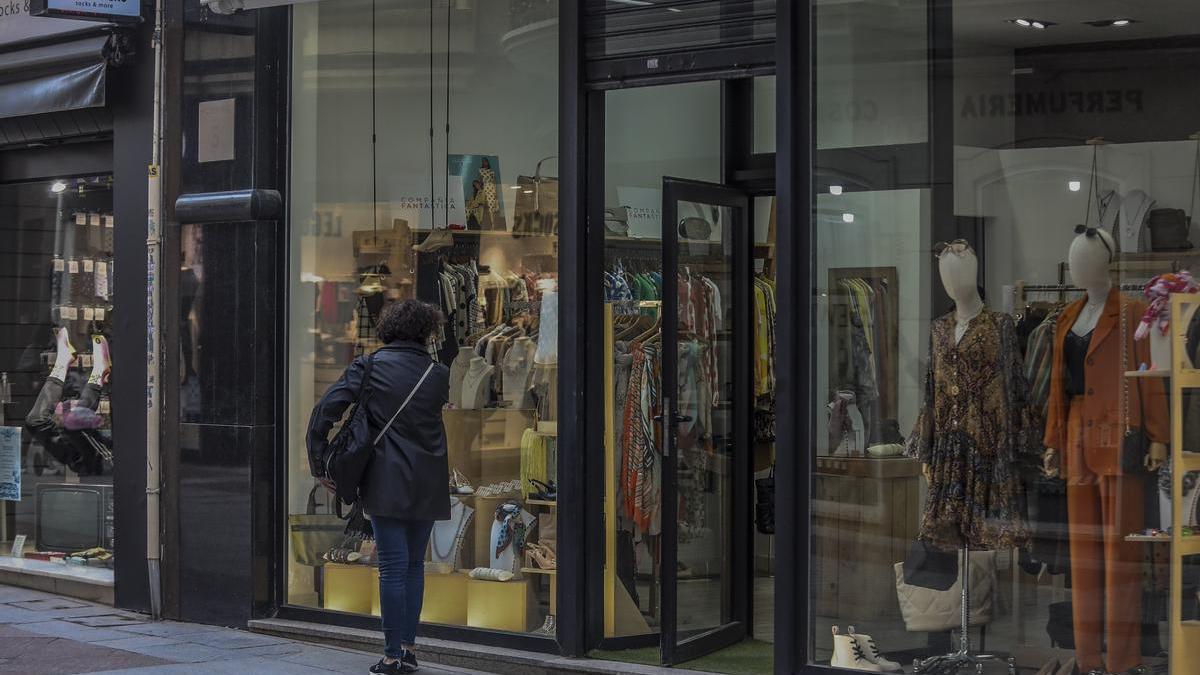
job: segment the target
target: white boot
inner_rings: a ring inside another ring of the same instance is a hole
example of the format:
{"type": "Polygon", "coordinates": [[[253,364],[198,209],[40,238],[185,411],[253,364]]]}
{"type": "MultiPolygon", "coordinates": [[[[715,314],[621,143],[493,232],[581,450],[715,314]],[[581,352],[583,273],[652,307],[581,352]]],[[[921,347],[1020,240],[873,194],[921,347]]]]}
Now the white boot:
{"type": "Polygon", "coordinates": [[[854,626],[852,625],[848,627],[848,633],[853,637],[868,660],[876,665],[880,666],[882,671],[901,671],[903,668],[900,663],[888,659],[880,653],[872,637],[869,635],[857,633],[854,626]]]}
{"type": "Polygon", "coordinates": [[[855,670],[875,672],[885,672],[884,668],[868,660],[864,652],[852,635],[840,634],[838,626],[833,626],[834,651],[830,666],[855,670]]]}

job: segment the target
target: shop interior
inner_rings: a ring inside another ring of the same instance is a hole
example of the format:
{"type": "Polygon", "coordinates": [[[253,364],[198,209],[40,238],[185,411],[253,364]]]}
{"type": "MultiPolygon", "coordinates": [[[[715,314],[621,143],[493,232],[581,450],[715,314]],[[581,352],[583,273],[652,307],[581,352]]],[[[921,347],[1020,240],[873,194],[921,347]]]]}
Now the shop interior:
{"type": "Polygon", "coordinates": [[[0,306],[3,342],[0,346],[0,444],[5,479],[0,484],[0,574],[22,573],[107,587],[110,598],[113,579],[112,407],[109,394],[114,234],[112,175],[73,176],[0,185],[0,229],[3,233],[3,296],[0,306]]]}

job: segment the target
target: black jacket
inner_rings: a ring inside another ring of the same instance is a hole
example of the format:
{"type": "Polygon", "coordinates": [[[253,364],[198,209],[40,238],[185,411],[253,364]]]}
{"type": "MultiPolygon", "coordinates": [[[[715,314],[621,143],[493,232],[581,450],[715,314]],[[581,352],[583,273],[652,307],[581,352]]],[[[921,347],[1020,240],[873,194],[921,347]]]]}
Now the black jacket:
{"type": "MultiPolygon", "coordinates": [[[[368,514],[410,520],[447,520],[449,516],[447,440],[441,412],[448,399],[449,370],[438,363],[376,447],[364,483],[362,504],[368,514]]],[[[421,345],[409,342],[393,342],[375,353],[370,385],[374,388],[367,404],[368,419],[374,434],[386,424],[416,384],[431,362],[428,351],[421,345]]],[[[310,418],[307,440],[311,470],[318,466],[327,448],[330,431],[357,398],[367,357],[362,355],[354,360],[335,384],[330,387],[315,407],[310,418]]]]}

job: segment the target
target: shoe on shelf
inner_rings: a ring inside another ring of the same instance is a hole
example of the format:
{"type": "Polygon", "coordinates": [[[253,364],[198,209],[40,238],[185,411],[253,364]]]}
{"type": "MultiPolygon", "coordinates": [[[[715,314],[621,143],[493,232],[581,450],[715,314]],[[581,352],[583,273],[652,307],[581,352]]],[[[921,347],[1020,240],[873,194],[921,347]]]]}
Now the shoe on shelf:
{"type": "MultiPolygon", "coordinates": [[[[526,548],[529,559],[540,569],[549,571],[556,570],[556,555],[552,550],[544,546],[534,543],[528,543],[526,548]]],[[[528,565],[532,567],[535,565],[528,565]]]]}
{"type": "Polygon", "coordinates": [[[540,628],[534,630],[532,634],[536,635],[553,637],[556,633],[556,621],[554,615],[547,615],[543,624],[540,628]]]}
{"type": "Polygon", "coordinates": [[[469,479],[459,470],[455,467],[450,476],[450,493],[456,495],[471,495],[475,494],[475,490],[471,485],[469,479]]]}
{"type": "Polygon", "coordinates": [[[412,247],[414,251],[421,252],[430,252],[455,245],[453,235],[449,229],[435,229],[431,230],[424,240],[412,247]]]}
{"type": "Polygon", "coordinates": [[[848,632],[858,644],[869,661],[881,667],[886,671],[891,672],[904,670],[900,663],[890,660],[880,653],[873,639],[870,635],[857,633],[854,626],[852,625],[848,627],[848,632]]]}
{"type": "Polygon", "coordinates": [[[535,500],[552,502],[557,500],[557,485],[552,480],[548,483],[535,479],[529,479],[529,481],[537,490],[530,493],[529,497],[535,500]]]}
{"type": "Polygon", "coordinates": [[[870,661],[863,650],[851,634],[841,634],[837,626],[832,627],[834,646],[833,656],[830,663],[832,667],[871,672],[886,672],[884,667],[870,661]]]}

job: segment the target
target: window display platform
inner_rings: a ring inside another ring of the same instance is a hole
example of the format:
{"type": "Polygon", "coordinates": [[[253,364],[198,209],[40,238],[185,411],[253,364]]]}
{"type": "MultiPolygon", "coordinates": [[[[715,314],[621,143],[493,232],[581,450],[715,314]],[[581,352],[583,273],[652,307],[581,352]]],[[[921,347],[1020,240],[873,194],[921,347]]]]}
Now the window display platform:
{"type": "Polygon", "coordinates": [[[49,562],[27,558],[15,558],[5,555],[0,557],[0,584],[28,588],[106,604],[113,605],[114,571],[110,569],[49,562]]]}

